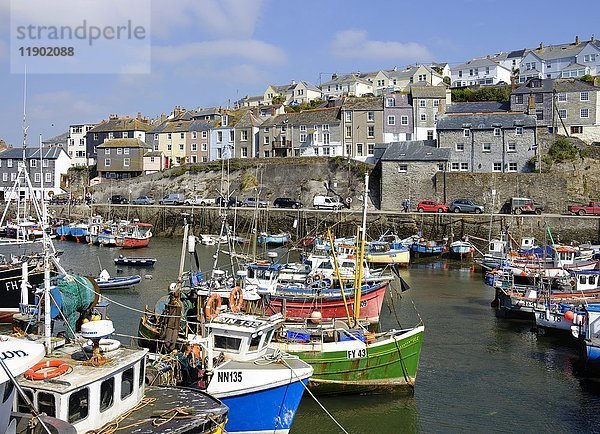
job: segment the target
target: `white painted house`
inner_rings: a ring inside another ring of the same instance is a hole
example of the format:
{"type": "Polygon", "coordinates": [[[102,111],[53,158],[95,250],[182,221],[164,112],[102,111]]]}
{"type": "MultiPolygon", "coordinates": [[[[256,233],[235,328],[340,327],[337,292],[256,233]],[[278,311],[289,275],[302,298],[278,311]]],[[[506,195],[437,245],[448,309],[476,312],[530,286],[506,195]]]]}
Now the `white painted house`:
{"type": "Polygon", "coordinates": [[[96,124],[87,123],[89,124],[74,124],[69,126],[69,135],[67,139],[67,152],[71,158],[72,164],[74,166],[85,166],[94,164],[94,158],[88,159],[87,157],[86,142],[86,133],[96,126],[96,124]]]}
{"type": "Polygon", "coordinates": [[[480,85],[485,86],[485,85],[510,84],[511,80],[511,70],[488,58],[478,58],[459,65],[455,67],[451,68],[451,82],[453,87],[460,87],[480,85]]]}

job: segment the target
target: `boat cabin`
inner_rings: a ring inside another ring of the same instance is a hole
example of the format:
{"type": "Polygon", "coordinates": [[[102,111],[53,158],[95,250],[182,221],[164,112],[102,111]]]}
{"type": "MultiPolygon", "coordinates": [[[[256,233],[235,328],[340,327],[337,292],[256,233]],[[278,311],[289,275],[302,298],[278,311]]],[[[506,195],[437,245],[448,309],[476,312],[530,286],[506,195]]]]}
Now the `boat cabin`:
{"type": "Polygon", "coordinates": [[[502,258],[505,256],[506,248],[506,241],[502,240],[494,239],[490,241],[488,248],[488,256],[500,258],[502,258]]]}
{"type": "MultiPolygon", "coordinates": [[[[67,363],[69,367],[67,372],[52,379],[40,380],[29,379],[23,376],[19,378],[19,383],[37,411],[71,423],[80,433],[98,429],[139,404],[144,396],[145,386],[145,363],[147,350],[130,350],[122,347],[104,354],[112,360],[100,367],[88,366],[83,363],[87,358],[79,346],[69,345],[54,351],[51,358],[48,356],[41,361],[56,360],[67,363]]],[[[23,399],[17,394],[13,404],[14,411],[28,413],[29,409],[23,399]]]]}
{"type": "Polygon", "coordinates": [[[535,238],[533,237],[522,237],[521,240],[520,249],[525,250],[531,249],[535,247],[535,238]]]}
{"type": "Polygon", "coordinates": [[[205,325],[207,329],[213,337],[213,348],[215,353],[222,352],[227,359],[239,361],[244,361],[253,360],[264,355],[273,336],[275,331],[283,322],[283,317],[280,313],[266,318],[250,315],[237,313],[222,313],[205,325]]]}
{"type": "Polygon", "coordinates": [[[279,273],[282,267],[282,264],[273,264],[267,261],[258,261],[258,262],[250,264],[246,267],[246,274],[243,279],[245,288],[252,286],[256,287],[259,294],[274,294],[278,281],[279,273]]]}
{"type": "Polygon", "coordinates": [[[574,283],[574,286],[577,291],[593,290],[600,287],[599,283],[600,277],[600,271],[592,270],[588,271],[584,271],[574,272],[571,282],[574,283]]]}

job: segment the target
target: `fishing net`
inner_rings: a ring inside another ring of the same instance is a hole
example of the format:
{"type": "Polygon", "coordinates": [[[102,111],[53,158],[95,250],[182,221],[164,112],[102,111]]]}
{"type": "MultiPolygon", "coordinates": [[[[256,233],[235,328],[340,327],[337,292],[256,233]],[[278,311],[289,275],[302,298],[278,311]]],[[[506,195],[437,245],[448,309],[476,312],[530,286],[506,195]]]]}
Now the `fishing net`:
{"type": "Polygon", "coordinates": [[[62,313],[71,327],[71,330],[75,330],[76,323],[82,313],[89,309],[97,299],[97,291],[93,282],[88,278],[78,275],[71,275],[59,280],[57,287],[62,299],[62,313]]]}

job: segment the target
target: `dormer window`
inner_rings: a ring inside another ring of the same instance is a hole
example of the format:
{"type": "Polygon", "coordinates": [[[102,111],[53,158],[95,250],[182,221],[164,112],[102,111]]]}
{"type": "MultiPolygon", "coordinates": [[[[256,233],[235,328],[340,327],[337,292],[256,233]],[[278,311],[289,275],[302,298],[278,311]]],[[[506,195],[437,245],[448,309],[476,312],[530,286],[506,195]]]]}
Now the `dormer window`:
{"type": "Polygon", "coordinates": [[[226,115],[225,114],[222,118],[222,126],[227,126],[228,124],[228,116],[226,115]]]}

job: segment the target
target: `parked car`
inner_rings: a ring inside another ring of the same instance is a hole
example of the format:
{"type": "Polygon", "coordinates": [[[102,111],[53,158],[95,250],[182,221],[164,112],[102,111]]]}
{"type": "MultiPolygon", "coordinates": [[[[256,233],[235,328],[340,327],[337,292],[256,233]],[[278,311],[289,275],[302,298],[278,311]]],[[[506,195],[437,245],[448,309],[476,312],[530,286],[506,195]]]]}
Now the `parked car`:
{"type": "Polygon", "coordinates": [[[241,201],[234,197],[230,197],[229,199],[222,197],[217,197],[216,201],[216,205],[218,206],[227,207],[238,207],[242,206],[242,201],[241,201]]]}
{"type": "Polygon", "coordinates": [[[199,196],[193,196],[195,197],[185,199],[184,204],[190,206],[212,206],[216,205],[216,200],[212,198],[207,198],[199,196]]]}
{"type": "Polygon", "coordinates": [[[448,205],[444,204],[431,200],[422,200],[417,205],[417,212],[432,212],[443,213],[449,211],[448,205]]]}
{"type": "Polygon", "coordinates": [[[121,195],[114,195],[110,197],[109,202],[112,204],[128,204],[128,202],[129,202],[127,198],[121,195]]]}
{"type": "Polygon", "coordinates": [[[184,194],[178,193],[173,193],[165,196],[161,199],[159,200],[159,204],[164,205],[181,205],[185,202],[185,198],[184,194]]]}
{"type": "Polygon", "coordinates": [[[501,211],[502,213],[519,215],[523,213],[534,213],[540,215],[543,211],[543,205],[537,202],[530,198],[514,197],[510,199],[502,206],[501,211]]]}
{"type": "Polygon", "coordinates": [[[461,213],[469,213],[473,212],[479,214],[484,212],[484,206],[476,204],[471,200],[467,199],[456,199],[450,204],[449,209],[450,212],[461,213]]]}
{"type": "Polygon", "coordinates": [[[333,197],[318,195],[313,198],[313,207],[317,209],[322,209],[320,208],[338,210],[343,208],[346,206],[337,199],[333,197]]]}
{"type": "Polygon", "coordinates": [[[274,201],[274,206],[280,208],[295,208],[293,209],[302,208],[303,204],[299,201],[291,198],[285,197],[279,197],[281,198],[276,198],[274,201]]]}
{"type": "Polygon", "coordinates": [[[140,196],[138,197],[132,201],[132,204],[137,205],[151,205],[155,203],[153,198],[152,198],[148,196],[140,196]]]}
{"type": "Polygon", "coordinates": [[[267,208],[267,202],[263,200],[258,199],[254,197],[248,197],[242,202],[242,206],[251,207],[267,208]]]}
{"type": "Polygon", "coordinates": [[[590,201],[588,205],[572,205],[568,206],[568,211],[572,214],[576,214],[581,216],[586,215],[600,215],[600,201],[590,201]]]}

